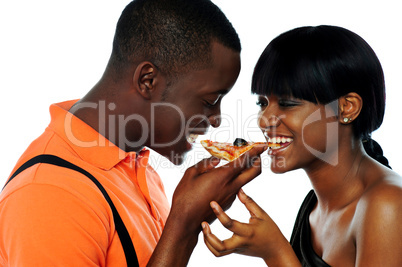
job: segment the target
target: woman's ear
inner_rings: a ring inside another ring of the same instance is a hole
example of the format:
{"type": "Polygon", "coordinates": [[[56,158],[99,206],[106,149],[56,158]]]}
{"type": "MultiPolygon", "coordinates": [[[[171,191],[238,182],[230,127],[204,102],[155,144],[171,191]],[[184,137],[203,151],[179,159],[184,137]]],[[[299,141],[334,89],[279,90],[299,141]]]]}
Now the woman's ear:
{"type": "Polygon", "coordinates": [[[157,68],[150,62],[146,62],[146,61],[139,64],[138,64],[135,70],[133,77],[133,84],[138,93],[146,99],[151,99],[152,93],[155,89],[157,76],[159,75],[157,68]]]}
{"type": "Polygon", "coordinates": [[[351,92],[339,98],[339,121],[344,124],[347,124],[351,122],[356,119],[359,115],[361,111],[363,103],[361,96],[357,93],[351,92]]]}

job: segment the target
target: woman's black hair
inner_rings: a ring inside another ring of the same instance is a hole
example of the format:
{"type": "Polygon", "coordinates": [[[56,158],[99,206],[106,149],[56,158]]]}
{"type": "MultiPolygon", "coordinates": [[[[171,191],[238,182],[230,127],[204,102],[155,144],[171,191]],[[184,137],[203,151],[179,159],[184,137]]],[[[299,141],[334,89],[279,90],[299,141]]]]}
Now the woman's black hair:
{"type": "Polygon", "coordinates": [[[374,140],[370,138],[366,140],[363,140],[363,145],[365,150],[368,155],[377,161],[391,169],[392,169],[389,164],[388,159],[383,155],[383,151],[380,145],[374,140]]]}
{"type": "Polygon", "coordinates": [[[375,53],[365,40],[358,35],[344,28],[333,26],[322,25],[314,27],[302,27],[291,30],[280,35],[270,42],[261,55],[255,67],[252,80],[252,93],[262,95],[290,96],[319,104],[328,104],[351,92],[359,94],[363,101],[363,106],[359,115],[353,122],[353,130],[355,137],[364,140],[366,152],[375,159],[378,151],[387,163],[388,162],[382,154],[382,150],[374,149],[379,147],[378,143],[373,144],[370,134],[381,126],[383,120],[385,108],[385,87],[383,70],[375,53]]]}

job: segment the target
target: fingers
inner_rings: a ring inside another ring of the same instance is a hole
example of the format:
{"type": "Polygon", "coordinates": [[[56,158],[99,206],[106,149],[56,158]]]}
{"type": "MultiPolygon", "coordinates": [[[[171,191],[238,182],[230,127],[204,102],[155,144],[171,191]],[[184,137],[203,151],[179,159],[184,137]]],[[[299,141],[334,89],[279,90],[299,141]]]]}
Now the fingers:
{"type": "MultiPolygon", "coordinates": [[[[221,167],[222,168],[229,167],[231,175],[236,176],[244,170],[251,167],[255,167],[255,162],[259,160],[260,154],[267,150],[268,146],[266,145],[257,145],[253,147],[253,148],[246,152],[237,159],[221,167]]],[[[219,163],[221,159],[214,157],[209,157],[211,158],[206,158],[202,160],[189,169],[194,169],[198,173],[204,173],[216,167],[219,163]]],[[[259,166],[256,166],[258,170],[259,166]]],[[[259,165],[261,164],[256,164],[259,165]]]]}
{"type": "Polygon", "coordinates": [[[217,257],[228,255],[232,253],[237,253],[241,251],[242,249],[240,240],[235,236],[232,237],[228,239],[222,241],[212,233],[208,224],[209,223],[203,222],[202,225],[203,230],[204,242],[210,251],[217,257]]]}
{"type": "Polygon", "coordinates": [[[197,173],[202,174],[200,173],[204,173],[214,168],[219,164],[220,160],[219,158],[213,157],[209,157],[211,158],[206,158],[202,160],[193,166],[197,173]]]}
{"type": "Polygon", "coordinates": [[[260,157],[256,157],[258,158],[254,158],[253,162],[250,165],[250,167],[244,170],[240,173],[238,175],[232,182],[233,185],[236,190],[237,191],[246,184],[261,174],[262,170],[261,164],[262,162],[260,157]]]}
{"type": "Polygon", "coordinates": [[[246,160],[246,159],[250,162],[252,162],[254,159],[259,157],[262,153],[268,149],[268,145],[264,144],[265,145],[256,145],[251,149],[239,157],[240,160],[246,160]]]}
{"type": "Polygon", "coordinates": [[[238,195],[239,200],[243,203],[249,212],[252,217],[262,218],[262,216],[266,215],[266,212],[251,198],[247,195],[246,195],[242,189],[240,189],[238,195]]]}
{"type": "MultiPolygon", "coordinates": [[[[240,187],[251,180],[256,176],[260,174],[261,168],[260,154],[265,151],[269,147],[266,145],[259,145],[254,147],[250,150],[245,153],[237,159],[219,168],[221,173],[220,177],[228,177],[231,179],[237,176],[245,170],[249,170],[247,174],[243,175],[241,181],[239,181],[240,187]]],[[[194,174],[196,173],[201,174],[215,168],[219,163],[220,159],[215,157],[211,157],[202,160],[192,167],[187,170],[194,174]]]]}
{"type": "Polygon", "coordinates": [[[213,234],[212,233],[208,223],[204,222],[203,221],[202,225],[204,240],[204,242],[210,251],[217,257],[224,256],[230,254],[234,251],[227,248],[226,245],[225,241],[222,241],[213,234]]]}
{"type": "Polygon", "coordinates": [[[265,145],[260,145],[254,147],[250,150],[241,155],[240,157],[226,165],[222,166],[223,167],[231,167],[232,171],[232,174],[237,175],[247,169],[254,167],[255,163],[259,158],[260,160],[260,154],[264,152],[269,147],[265,145]]]}
{"type": "Polygon", "coordinates": [[[212,201],[210,205],[218,219],[225,228],[229,230],[235,234],[239,236],[246,236],[250,235],[249,228],[244,224],[235,220],[231,219],[222,209],[217,202],[213,201],[212,201]]]}

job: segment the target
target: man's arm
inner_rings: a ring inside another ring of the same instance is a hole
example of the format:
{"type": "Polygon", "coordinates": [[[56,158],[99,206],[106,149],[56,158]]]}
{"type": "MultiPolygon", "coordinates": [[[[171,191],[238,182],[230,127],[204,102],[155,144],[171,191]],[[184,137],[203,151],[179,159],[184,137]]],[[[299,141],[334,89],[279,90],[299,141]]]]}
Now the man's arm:
{"type": "Polygon", "coordinates": [[[237,193],[242,186],[250,181],[261,173],[261,160],[259,156],[262,152],[266,150],[266,147],[256,147],[251,150],[236,160],[218,168],[214,167],[220,162],[214,158],[204,160],[192,167],[188,169],[177,187],[173,196],[172,207],[164,231],[150,260],[147,266],[186,266],[193,250],[198,240],[198,236],[201,230],[201,223],[204,221],[212,222],[216,217],[210,207],[210,201],[217,201],[225,210],[229,207],[235,199],[237,193]]]}

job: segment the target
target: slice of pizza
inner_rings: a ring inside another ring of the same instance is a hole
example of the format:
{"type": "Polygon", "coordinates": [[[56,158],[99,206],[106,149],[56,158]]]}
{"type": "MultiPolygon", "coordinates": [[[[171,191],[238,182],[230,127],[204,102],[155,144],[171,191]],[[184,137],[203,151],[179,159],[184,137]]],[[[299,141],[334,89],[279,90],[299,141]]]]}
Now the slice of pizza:
{"type": "MultiPolygon", "coordinates": [[[[265,142],[247,142],[245,139],[237,138],[233,144],[229,143],[225,143],[208,140],[202,140],[201,143],[202,145],[211,155],[221,159],[224,159],[228,161],[232,161],[236,159],[244,153],[252,148],[257,145],[261,145],[268,144],[265,142]]],[[[271,147],[274,146],[279,146],[279,144],[274,144],[270,143],[267,145],[271,147]]]]}

